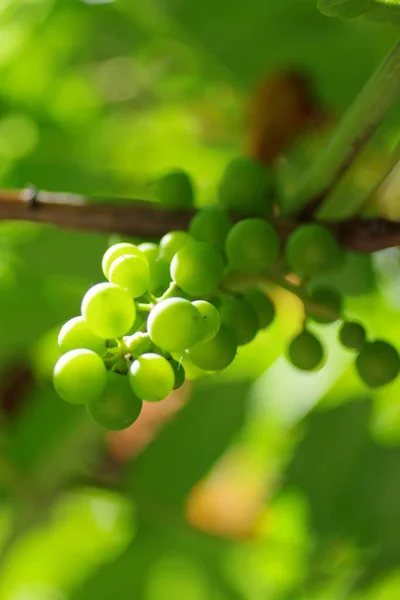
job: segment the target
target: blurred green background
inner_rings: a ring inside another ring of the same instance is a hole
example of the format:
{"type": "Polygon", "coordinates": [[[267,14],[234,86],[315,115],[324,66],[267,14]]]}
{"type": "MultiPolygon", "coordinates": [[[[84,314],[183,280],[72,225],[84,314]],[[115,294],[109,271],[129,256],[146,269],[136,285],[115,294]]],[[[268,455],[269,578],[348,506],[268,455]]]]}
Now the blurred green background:
{"type": "MultiPolygon", "coordinates": [[[[51,368],[58,356],[56,341],[59,325],[79,312],[81,298],[88,287],[101,279],[100,258],[112,239],[106,235],[65,231],[49,225],[1,222],[0,233],[0,600],[103,600],[129,598],[145,600],[391,600],[400,596],[400,381],[371,394],[355,376],[352,356],[337,346],[337,325],[315,327],[329,350],[327,365],[312,376],[296,372],[284,359],[286,341],[299,327],[302,307],[288,293],[271,288],[279,316],[273,326],[240,351],[237,361],[225,373],[190,383],[161,406],[149,407],[130,431],[108,435],[91,422],[84,409],[62,403],[51,387],[51,368]]],[[[346,23],[319,15],[314,0],[202,0],[98,0],[2,0],[0,7],[0,188],[20,188],[31,182],[43,189],[127,198],[148,196],[148,182],[168,167],[186,168],[195,180],[198,204],[214,201],[215,186],[227,160],[243,150],[246,104],[253,84],[276,68],[298,68],[311,76],[323,104],[340,116],[397,37],[396,28],[357,21],[346,23]]],[[[334,283],[347,294],[346,314],[366,321],[369,333],[398,343],[400,333],[399,266],[397,251],[390,250],[371,257],[354,255],[334,283]]]]}

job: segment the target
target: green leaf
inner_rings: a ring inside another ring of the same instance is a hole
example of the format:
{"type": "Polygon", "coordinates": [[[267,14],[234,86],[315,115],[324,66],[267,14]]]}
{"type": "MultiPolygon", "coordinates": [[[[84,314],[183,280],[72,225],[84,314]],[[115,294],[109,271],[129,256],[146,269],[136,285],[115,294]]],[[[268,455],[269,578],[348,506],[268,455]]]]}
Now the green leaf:
{"type": "Polygon", "coordinates": [[[130,489],[137,497],[145,502],[155,501],[159,505],[180,506],[194,485],[204,476],[233,440],[240,430],[245,418],[247,394],[249,384],[239,382],[219,384],[213,381],[209,384],[199,384],[195,389],[193,396],[187,405],[156,439],[129,469],[127,475],[130,489]]]}
{"type": "Polygon", "coordinates": [[[296,488],[301,490],[306,498],[317,543],[316,552],[331,550],[337,541],[354,544],[363,555],[363,573],[358,585],[365,586],[395,564],[400,552],[400,481],[397,475],[400,469],[400,447],[389,448],[380,446],[372,439],[369,431],[372,414],[372,403],[358,400],[324,412],[314,412],[305,423],[307,431],[294,456],[286,474],[286,484],[289,489],[296,488]]]}
{"type": "Polygon", "coordinates": [[[378,21],[383,21],[400,23],[400,0],[318,0],[318,9],[324,14],[328,16],[338,17],[342,19],[351,19],[364,16],[369,20],[378,21]]]}
{"type": "Polygon", "coordinates": [[[328,16],[333,16],[345,19],[349,19],[361,16],[363,14],[371,7],[373,0],[318,0],[318,7],[320,11],[328,16]]]}

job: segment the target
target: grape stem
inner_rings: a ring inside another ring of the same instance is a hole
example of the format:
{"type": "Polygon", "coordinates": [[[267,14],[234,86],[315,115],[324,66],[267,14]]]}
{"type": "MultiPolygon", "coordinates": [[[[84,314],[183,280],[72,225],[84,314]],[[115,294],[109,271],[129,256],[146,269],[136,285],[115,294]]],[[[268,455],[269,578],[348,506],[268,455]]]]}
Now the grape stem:
{"type": "Polygon", "coordinates": [[[240,273],[232,273],[225,279],[224,284],[225,289],[232,289],[235,291],[240,291],[257,286],[264,290],[272,284],[277,286],[297,296],[303,303],[307,313],[334,320],[341,318],[341,315],[325,306],[320,305],[312,301],[306,288],[301,284],[296,284],[292,282],[285,276],[270,271],[259,275],[251,275],[240,273]]]}
{"type": "Polygon", "coordinates": [[[150,313],[155,304],[151,303],[137,303],[136,306],[137,306],[137,310],[140,312],[150,313]]]}

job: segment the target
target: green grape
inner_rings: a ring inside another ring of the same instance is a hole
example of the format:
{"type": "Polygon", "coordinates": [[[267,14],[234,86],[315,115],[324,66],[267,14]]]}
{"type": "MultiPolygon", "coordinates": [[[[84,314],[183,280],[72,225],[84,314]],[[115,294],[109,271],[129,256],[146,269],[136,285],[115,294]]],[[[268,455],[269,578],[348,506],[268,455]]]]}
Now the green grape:
{"type": "Polygon", "coordinates": [[[221,282],[224,270],[224,263],[222,258],[218,251],[212,246],[204,242],[193,242],[179,250],[172,260],[170,270],[171,276],[175,283],[186,293],[191,296],[199,296],[206,295],[215,290],[221,282]]]}
{"type": "Polygon", "coordinates": [[[207,342],[203,342],[195,345],[187,351],[187,356],[194,365],[206,371],[213,371],[222,370],[228,367],[233,361],[237,352],[237,345],[234,333],[225,325],[221,325],[218,332],[214,338],[207,342]]]}
{"type": "Polygon", "coordinates": [[[214,337],[217,333],[219,329],[221,321],[220,315],[216,307],[212,303],[200,300],[198,301],[194,301],[193,304],[197,309],[200,313],[203,319],[203,335],[201,339],[202,343],[208,341],[214,337]]]}
{"type": "Polygon", "coordinates": [[[307,371],[315,370],[323,366],[324,351],[321,343],[316,336],[307,331],[303,331],[291,341],[288,350],[288,356],[291,363],[299,369],[307,371]]]}
{"type": "Polygon", "coordinates": [[[144,254],[149,263],[149,265],[157,259],[159,255],[159,246],[154,243],[146,242],[138,245],[138,249],[144,254]]]}
{"type": "Polygon", "coordinates": [[[378,340],[379,341],[369,342],[365,343],[356,359],[356,367],[359,374],[364,383],[371,388],[381,387],[391,382],[398,376],[400,369],[400,358],[398,352],[393,346],[386,342],[378,340]]]}
{"type": "Polygon", "coordinates": [[[123,340],[126,346],[128,353],[135,357],[139,356],[144,353],[149,351],[151,349],[152,343],[148,334],[146,333],[138,332],[132,335],[124,337],[123,340]]]}
{"type": "Polygon", "coordinates": [[[189,232],[196,240],[206,242],[215,247],[222,252],[224,251],[226,238],[231,227],[231,223],[225,212],[218,207],[208,207],[198,212],[191,220],[189,226],[189,232]]]}
{"type": "Polygon", "coordinates": [[[156,402],[164,399],[170,394],[174,387],[175,383],[175,376],[173,368],[167,359],[157,354],[151,353],[147,353],[142,355],[133,362],[130,368],[129,375],[129,382],[135,394],[144,401],[156,402]]]}
{"type": "Polygon", "coordinates": [[[342,296],[335,288],[324,287],[317,287],[312,290],[310,295],[310,299],[312,303],[326,311],[326,314],[319,312],[317,308],[308,310],[308,314],[315,321],[322,324],[326,324],[335,322],[340,318],[342,310],[342,296]]]}
{"type": "Polygon", "coordinates": [[[165,206],[171,208],[187,208],[192,206],[194,201],[194,191],[192,181],[189,175],[183,170],[178,169],[176,170],[172,170],[161,177],[155,182],[155,194],[159,201],[165,206]]]}
{"type": "Polygon", "coordinates": [[[275,317],[275,307],[273,303],[269,297],[265,294],[258,290],[252,289],[253,290],[248,290],[244,293],[244,297],[253,307],[257,314],[258,320],[258,329],[264,329],[268,327],[273,321],[275,317]]]}
{"type": "Polygon", "coordinates": [[[196,380],[209,374],[211,372],[200,368],[193,363],[185,352],[184,354],[178,353],[173,353],[174,358],[183,368],[185,372],[185,380],[192,381],[196,380]]]}
{"type": "Polygon", "coordinates": [[[312,224],[308,224],[299,227],[289,237],[286,248],[286,256],[289,264],[296,273],[303,275],[317,276],[333,270],[342,265],[345,254],[332,233],[326,228],[320,225],[312,224]]]}
{"type": "Polygon", "coordinates": [[[121,256],[126,255],[132,255],[142,259],[142,260],[147,261],[145,254],[136,246],[132,244],[128,243],[117,243],[109,248],[105,253],[102,260],[102,269],[105,276],[108,280],[109,271],[113,262],[121,256]]]}
{"type": "Polygon", "coordinates": [[[366,341],[366,332],[363,326],[356,322],[344,322],[341,327],[339,331],[339,339],[342,345],[347,348],[356,350],[360,350],[366,341]]]}
{"type": "Polygon", "coordinates": [[[279,255],[280,245],[279,238],[274,228],[268,223],[260,219],[253,218],[240,221],[233,226],[228,235],[226,241],[226,253],[231,267],[240,271],[247,273],[259,273],[266,269],[275,263],[279,255]]]}
{"type": "Polygon", "coordinates": [[[63,355],[57,362],[54,368],[53,375],[53,381],[55,389],[60,396],[68,402],[75,404],[85,404],[98,398],[104,390],[106,384],[107,372],[104,364],[100,356],[91,350],[83,349],[74,349],[63,355]]]}
{"type": "Polygon", "coordinates": [[[169,264],[160,258],[160,248],[158,245],[151,243],[144,243],[137,246],[145,255],[148,260],[150,269],[150,280],[149,291],[152,293],[158,293],[162,294],[168,287],[171,281],[169,264]]]}
{"type": "Polygon", "coordinates": [[[86,405],[88,413],[92,420],[106,430],[119,431],[128,428],[136,421],[140,414],[142,409],[143,402],[131,393],[126,393],[116,392],[113,394],[110,393],[86,405]]]}
{"type": "Polygon", "coordinates": [[[184,231],[171,231],[162,237],[160,241],[160,258],[161,258],[169,263],[171,262],[174,256],[181,248],[194,241],[194,238],[188,233],[184,231]]]}
{"type": "Polygon", "coordinates": [[[138,298],[148,290],[150,282],[150,269],[147,261],[145,261],[133,255],[123,255],[116,259],[112,264],[109,270],[109,274],[108,278],[110,282],[119,285],[127,290],[133,298],[138,298]]]}
{"type": "Polygon", "coordinates": [[[272,214],[272,199],[273,185],[271,173],[266,167],[248,158],[242,157],[236,157],[227,166],[220,182],[219,187],[219,199],[221,204],[225,209],[248,215],[257,216],[267,216],[272,214]]]}
{"type": "Polygon", "coordinates": [[[248,343],[256,336],[258,329],[258,317],[256,312],[251,303],[244,299],[232,298],[223,303],[220,309],[221,322],[231,330],[234,334],[238,345],[243,345],[248,343]]]}
{"type": "Polygon", "coordinates": [[[203,334],[203,320],[201,314],[191,302],[182,298],[171,298],[162,301],[155,306],[150,313],[148,319],[148,332],[153,343],[164,350],[171,352],[183,350],[196,344],[203,334]]]}
{"type": "Polygon", "coordinates": [[[78,316],[71,319],[64,324],[60,330],[58,337],[58,344],[62,353],[66,353],[70,350],[79,349],[87,349],[102,355],[105,353],[106,349],[105,339],[99,337],[90,330],[82,316],[78,316]]]}
{"type": "Polygon", "coordinates": [[[174,388],[172,389],[178,389],[182,386],[185,381],[185,370],[181,362],[175,361],[177,360],[170,359],[169,361],[174,372],[175,380],[174,388]]]}
{"type": "Polygon", "coordinates": [[[102,283],[94,286],[86,293],[83,299],[81,308],[82,314],[89,328],[97,335],[104,338],[119,338],[126,334],[131,328],[135,320],[136,310],[134,302],[126,290],[114,284],[106,283],[102,283]]]}
{"type": "Polygon", "coordinates": [[[159,258],[150,266],[150,292],[156,294],[160,295],[166,291],[171,283],[170,266],[167,262],[159,258]]]}

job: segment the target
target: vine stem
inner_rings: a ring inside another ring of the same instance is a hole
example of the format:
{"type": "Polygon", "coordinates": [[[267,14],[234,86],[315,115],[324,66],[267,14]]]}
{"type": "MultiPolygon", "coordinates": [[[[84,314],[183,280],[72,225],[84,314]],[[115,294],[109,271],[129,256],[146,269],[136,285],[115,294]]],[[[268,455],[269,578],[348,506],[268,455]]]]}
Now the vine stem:
{"type": "Polygon", "coordinates": [[[306,214],[315,211],[340,180],[343,175],[350,167],[362,149],[368,141],[400,94],[400,42],[399,40],[369,80],[351,107],[345,114],[328,145],[306,175],[293,197],[288,199],[288,206],[296,210],[304,206],[306,214]]]}

